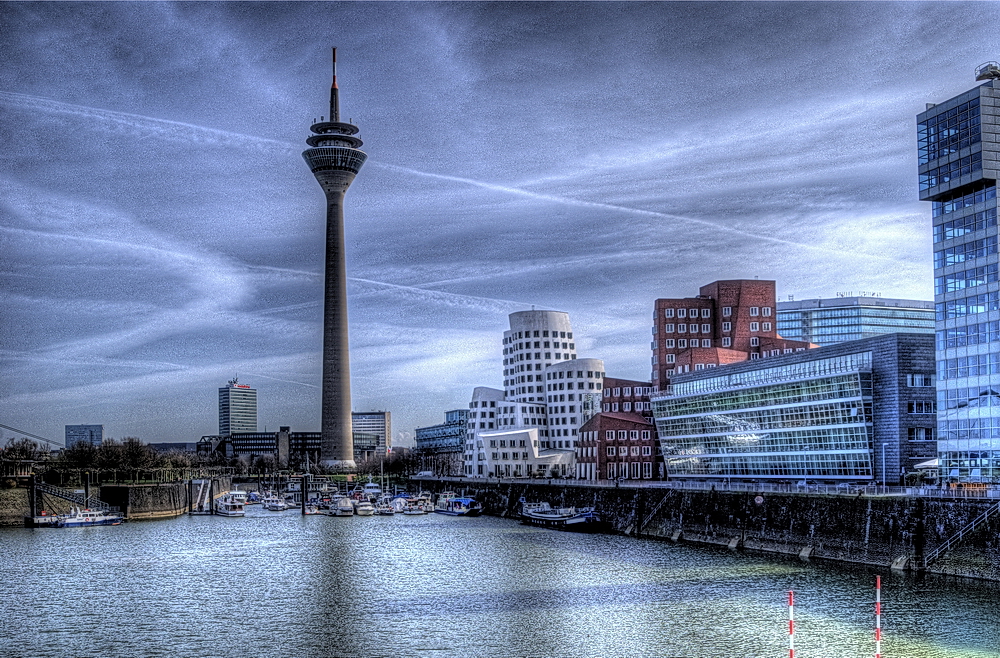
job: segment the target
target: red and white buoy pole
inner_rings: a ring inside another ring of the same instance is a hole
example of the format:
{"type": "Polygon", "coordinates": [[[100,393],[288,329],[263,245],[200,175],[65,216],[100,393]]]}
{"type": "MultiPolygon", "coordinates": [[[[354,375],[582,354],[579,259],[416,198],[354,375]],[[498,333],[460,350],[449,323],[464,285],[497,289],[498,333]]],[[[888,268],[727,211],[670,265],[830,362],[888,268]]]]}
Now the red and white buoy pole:
{"type": "Polygon", "coordinates": [[[875,658],[881,658],[881,642],[882,638],[881,629],[881,576],[876,576],[876,589],[875,612],[875,658]]]}
{"type": "Polygon", "coordinates": [[[788,593],[789,623],[789,658],[795,658],[794,639],[794,593],[791,589],[788,593]]]}

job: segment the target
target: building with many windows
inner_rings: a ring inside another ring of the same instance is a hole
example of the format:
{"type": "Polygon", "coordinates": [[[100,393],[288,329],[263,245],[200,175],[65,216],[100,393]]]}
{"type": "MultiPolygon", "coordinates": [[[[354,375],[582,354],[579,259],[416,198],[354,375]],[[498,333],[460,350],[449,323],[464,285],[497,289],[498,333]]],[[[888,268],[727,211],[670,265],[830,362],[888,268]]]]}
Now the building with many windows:
{"type": "Polygon", "coordinates": [[[619,479],[658,479],[662,477],[662,461],[652,419],[650,396],[653,391],[651,382],[605,377],[601,398],[602,412],[591,418],[580,429],[580,439],[576,451],[578,477],[590,480],[619,479]]]}
{"type": "Polygon", "coordinates": [[[104,425],[83,424],[78,425],[65,425],[65,447],[69,448],[79,442],[85,442],[95,446],[99,446],[103,443],[104,425]]]}
{"type": "Polygon", "coordinates": [[[749,280],[721,280],[701,287],[696,298],[660,299],[655,300],[652,333],[652,381],[655,388],[665,390],[674,375],[747,360],[783,354],[811,347],[808,342],[788,340],[778,334],[776,324],[775,281],[749,280]]]}
{"type": "Polygon", "coordinates": [[[932,212],[936,312],[939,469],[943,480],[1000,482],[1000,291],[996,186],[1000,163],[1000,65],[993,61],[977,68],[976,80],[983,83],[941,103],[927,103],[927,109],[917,116],[919,199],[931,202],[932,212]]]}
{"type": "Polygon", "coordinates": [[[235,432],[257,432],[257,391],[249,386],[238,382],[238,377],[229,381],[226,387],[218,389],[219,396],[219,436],[227,436],[235,432]]]}
{"type": "Polygon", "coordinates": [[[391,411],[371,411],[369,412],[352,412],[352,425],[354,433],[372,434],[376,437],[375,445],[369,449],[367,440],[365,450],[354,450],[356,461],[360,453],[375,453],[384,455],[389,452],[392,446],[391,411]]]}
{"type": "Polygon", "coordinates": [[[934,333],[935,322],[934,303],[929,301],[894,299],[877,296],[844,296],[827,299],[815,299],[781,302],[777,303],[777,331],[785,338],[812,343],[822,346],[890,333],[934,333]]]}
{"type": "Polygon", "coordinates": [[[902,476],[935,455],[934,337],[920,334],[891,334],[676,376],[670,391],[654,394],[652,404],[667,475],[672,478],[701,479],[725,478],[742,479],[849,481],[898,484],[902,476]]]}
{"type": "Polygon", "coordinates": [[[539,474],[575,477],[575,451],[579,438],[579,427],[600,410],[604,365],[600,359],[578,358],[568,313],[556,311],[522,311],[509,314],[510,329],[504,332],[502,342],[504,390],[477,386],[470,401],[464,455],[464,474],[473,477],[526,477],[539,474]],[[510,450],[510,441],[515,441],[516,450],[510,450]]]}

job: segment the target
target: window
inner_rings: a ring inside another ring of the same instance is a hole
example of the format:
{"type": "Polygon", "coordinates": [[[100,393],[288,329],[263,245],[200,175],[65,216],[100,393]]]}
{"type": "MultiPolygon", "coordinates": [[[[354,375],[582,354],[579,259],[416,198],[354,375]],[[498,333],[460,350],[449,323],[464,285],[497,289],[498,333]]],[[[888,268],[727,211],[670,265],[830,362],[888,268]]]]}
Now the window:
{"type": "Polygon", "coordinates": [[[749,311],[749,315],[753,317],[759,316],[759,307],[750,307],[749,311]]]}
{"type": "Polygon", "coordinates": [[[645,456],[650,456],[651,454],[651,446],[646,445],[648,446],[642,446],[642,455],[645,456]]]}
{"type": "Polygon", "coordinates": [[[639,436],[639,434],[638,430],[631,430],[630,432],[630,436],[631,440],[638,440],[639,436]]]}
{"type": "Polygon", "coordinates": [[[751,337],[750,340],[750,345],[753,346],[759,346],[759,338],[757,337],[751,337]]]}
{"type": "Polygon", "coordinates": [[[706,308],[702,309],[701,310],[701,317],[704,318],[709,318],[710,316],[710,309],[706,308]]]}
{"type": "Polygon", "coordinates": [[[642,430],[641,434],[641,438],[644,440],[648,440],[650,437],[650,430],[642,430]]]}
{"type": "Polygon", "coordinates": [[[685,339],[679,339],[678,342],[678,347],[683,349],[687,347],[687,340],[685,339]]]}
{"type": "Polygon", "coordinates": [[[643,473],[642,477],[645,479],[652,479],[652,462],[643,462],[642,467],[642,473],[643,473]]]}
{"type": "Polygon", "coordinates": [[[700,363],[696,364],[695,365],[695,370],[698,371],[704,370],[704,364],[700,363]]]}
{"type": "Polygon", "coordinates": [[[756,332],[760,330],[759,327],[759,323],[757,322],[751,322],[750,325],[750,331],[752,332],[756,332]]]}
{"type": "Polygon", "coordinates": [[[917,427],[908,428],[908,440],[913,441],[931,441],[935,440],[933,428],[917,427]]]}
{"type": "Polygon", "coordinates": [[[708,348],[711,347],[711,339],[702,339],[702,347],[708,348]]]}
{"type": "Polygon", "coordinates": [[[722,346],[725,347],[731,347],[732,339],[729,337],[725,337],[723,338],[722,339],[722,346]]]}
{"type": "Polygon", "coordinates": [[[690,309],[689,312],[689,317],[693,319],[697,318],[699,313],[698,309],[690,309]]]}
{"type": "Polygon", "coordinates": [[[668,339],[664,341],[664,344],[665,348],[674,348],[675,346],[675,340],[673,339],[668,339]]]}
{"type": "Polygon", "coordinates": [[[639,456],[639,446],[632,446],[630,452],[632,456],[639,456]]]}
{"type": "Polygon", "coordinates": [[[686,316],[686,309],[677,309],[677,317],[680,318],[685,318],[686,316]]]}
{"type": "Polygon", "coordinates": [[[772,311],[771,307],[762,307],[762,312],[761,314],[766,317],[770,317],[772,313],[770,312],[772,311]]]}
{"type": "Polygon", "coordinates": [[[614,446],[607,446],[606,451],[606,455],[609,456],[613,456],[617,453],[614,446]]]}
{"type": "Polygon", "coordinates": [[[622,404],[623,410],[623,411],[627,412],[631,411],[631,403],[627,402],[626,402],[622,404]]]}
{"type": "Polygon", "coordinates": [[[674,332],[675,328],[675,325],[671,323],[664,325],[664,333],[670,333],[674,332]]]}
{"type": "Polygon", "coordinates": [[[751,352],[753,353],[750,353],[750,359],[753,360],[758,359],[760,358],[760,354],[755,352],[751,352]]]}
{"type": "Polygon", "coordinates": [[[728,317],[732,315],[732,308],[727,306],[722,308],[722,313],[723,317],[728,317]]]}
{"type": "Polygon", "coordinates": [[[936,403],[932,401],[911,401],[907,403],[907,414],[929,414],[936,413],[936,403]]]}
{"type": "Polygon", "coordinates": [[[628,447],[626,446],[620,446],[619,449],[619,455],[622,456],[627,456],[628,452],[628,447]]]}
{"type": "Polygon", "coordinates": [[[772,326],[770,322],[765,322],[763,323],[762,324],[762,330],[766,332],[771,330],[772,326]]]}
{"type": "Polygon", "coordinates": [[[701,333],[707,334],[711,333],[711,325],[709,324],[702,324],[701,327],[701,333]]]}
{"type": "Polygon", "coordinates": [[[610,441],[615,439],[615,435],[614,431],[610,430],[607,430],[606,433],[606,440],[610,441]]]}
{"type": "Polygon", "coordinates": [[[667,318],[673,318],[674,316],[674,309],[670,308],[668,308],[664,310],[664,317],[667,318]]]}
{"type": "Polygon", "coordinates": [[[626,440],[627,436],[627,431],[623,430],[619,430],[618,433],[618,439],[621,440],[626,440]]]}
{"type": "Polygon", "coordinates": [[[934,385],[933,378],[931,375],[921,374],[907,374],[907,387],[929,387],[934,385]]]}
{"type": "Polygon", "coordinates": [[[680,333],[685,333],[687,330],[687,325],[682,323],[677,325],[677,332],[680,333]]]}
{"type": "Polygon", "coordinates": [[[723,322],[722,325],[722,330],[723,332],[727,332],[731,331],[732,327],[731,322],[723,322]]]}

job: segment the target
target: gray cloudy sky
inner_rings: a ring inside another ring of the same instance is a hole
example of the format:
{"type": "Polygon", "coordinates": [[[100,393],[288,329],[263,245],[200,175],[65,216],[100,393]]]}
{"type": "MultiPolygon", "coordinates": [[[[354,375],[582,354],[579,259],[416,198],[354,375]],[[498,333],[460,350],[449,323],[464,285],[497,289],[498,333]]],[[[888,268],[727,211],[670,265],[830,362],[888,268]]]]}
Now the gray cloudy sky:
{"type": "Polygon", "coordinates": [[[501,340],[508,313],[533,306],[570,312],[581,356],[602,357],[611,376],[649,378],[649,324],[654,298],[696,295],[698,286],[722,278],[776,279],[779,296],[799,299],[862,290],[898,297],[931,299],[930,209],[916,200],[915,116],[927,101],[941,101],[974,85],[974,66],[1000,56],[1000,5],[989,3],[184,3],[2,3],[0,15],[0,422],[61,441],[65,423],[103,423],[108,435],[156,441],[192,440],[217,431],[217,389],[235,374],[258,390],[260,427],[319,430],[324,197],[300,156],[311,121],[328,111],[329,47],[336,44],[343,116],[359,124],[369,158],[346,198],[354,408],[392,410],[397,441],[467,403],[474,385],[502,385],[501,340]]]}

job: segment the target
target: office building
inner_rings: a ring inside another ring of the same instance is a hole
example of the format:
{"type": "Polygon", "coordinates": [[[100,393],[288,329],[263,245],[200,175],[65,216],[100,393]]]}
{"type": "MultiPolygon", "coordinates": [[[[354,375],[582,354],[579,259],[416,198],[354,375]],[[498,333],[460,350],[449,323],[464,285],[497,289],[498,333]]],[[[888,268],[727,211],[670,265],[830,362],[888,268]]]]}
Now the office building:
{"type": "Polygon", "coordinates": [[[777,329],[782,337],[816,344],[822,346],[890,333],[934,333],[935,325],[934,303],[930,301],[896,299],[874,296],[840,296],[833,298],[777,302],[777,329]]]}
{"type": "Polygon", "coordinates": [[[939,472],[943,480],[1000,482],[1000,284],[998,280],[997,215],[996,182],[1000,169],[1000,65],[993,61],[977,68],[976,77],[982,84],[938,104],[927,103],[927,109],[917,116],[919,199],[931,202],[932,211],[935,289],[939,472]]]}
{"type": "Polygon", "coordinates": [[[903,474],[916,471],[916,465],[935,456],[934,336],[915,334],[891,334],[675,376],[670,392],[655,393],[651,402],[668,477],[683,479],[819,480],[899,484],[903,474]]]}
{"type": "Polygon", "coordinates": [[[371,411],[369,412],[352,412],[352,425],[354,434],[359,432],[375,436],[375,444],[373,448],[361,452],[371,452],[383,455],[387,454],[392,447],[391,413],[387,411],[371,411]]]}
{"type": "Polygon", "coordinates": [[[469,409],[458,409],[445,412],[445,422],[441,424],[415,429],[415,451],[421,458],[421,471],[430,471],[436,475],[459,476],[463,475],[463,451],[465,444],[469,409]]]}
{"type": "Polygon", "coordinates": [[[656,389],[665,391],[674,375],[752,359],[785,354],[810,347],[810,343],[785,339],[777,333],[775,310],[775,281],[749,280],[721,280],[701,287],[695,298],[659,299],[655,300],[652,333],[652,382],[656,389]]]}
{"type": "Polygon", "coordinates": [[[504,332],[502,342],[504,390],[477,386],[470,401],[464,457],[464,475],[475,477],[529,477],[538,474],[575,477],[575,452],[581,426],[600,410],[604,365],[600,359],[578,358],[569,316],[564,311],[532,311],[513,312],[509,317],[510,329],[504,332]]]}
{"type": "Polygon", "coordinates": [[[235,432],[257,432],[257,391],[248,385],[239,383],[235,376],[225,387],[218,389],[219,407],[219,436],[227,436],[235,432]]]}
{"type": "Polygon", "coordinates": [[[103,441],[104,425],[81,424],[79,425],[65,425],[65,446],[68,448],[79,442],[86,442],[93,446],[100,446],[103,441]]]}
{"type": "Polygon", "coordinates": [[[336,49],[333,49],[333,80],[331,90],[329,120],[316,122],[310,128],[314,134],[307,138],[308,149],[302,154],[325,194],[327,206],[323,348],[321,430],[323,437],[322,461],[328,466],[347,469],[355,468],[351,419],[351,403],[343,205],[346,192],[368,156],[361,150],[362,140],[357,137],[358,126],[340,121],[339,94],[336,73],[336,49]]]}
{"type": "Polygon", "coordinates": [[[647,479],[660,479],[663,473],[662,461],[653,423],[650,396],[654,391],[650,382],[605,377],[601,399],[602,411],[588,420],[580,429],[580,440],[576,452],[578,477],[586,480],[647,479]]]}

